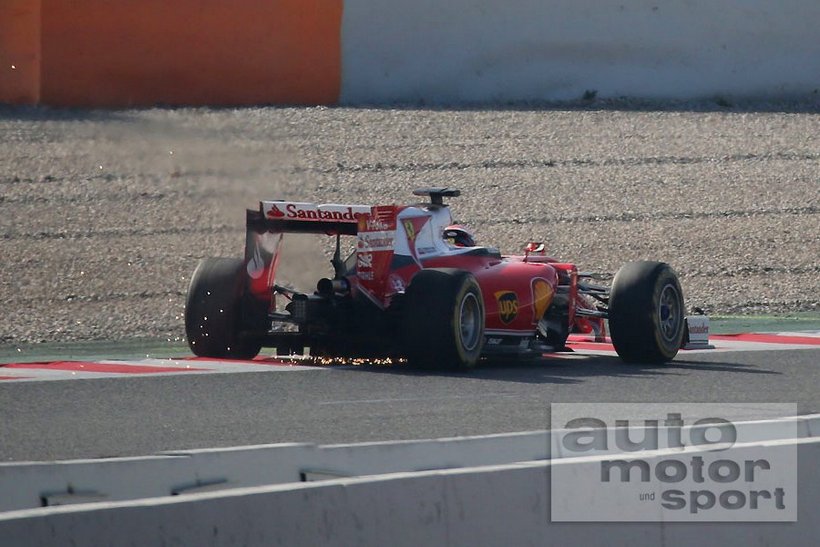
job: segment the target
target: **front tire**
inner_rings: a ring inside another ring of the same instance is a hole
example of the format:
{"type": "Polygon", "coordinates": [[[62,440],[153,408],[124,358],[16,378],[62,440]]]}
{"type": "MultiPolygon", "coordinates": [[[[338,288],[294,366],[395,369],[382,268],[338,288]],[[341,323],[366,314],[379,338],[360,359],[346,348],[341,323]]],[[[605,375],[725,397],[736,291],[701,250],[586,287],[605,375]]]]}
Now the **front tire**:
{"type": "Polygon", "coordinates": [[[267,312],[261,303],[251,301],[252,297],[246,295],[247,275],[244,260],[232,258],[205,258],[200,261],[192,277],[187,294],[185,316],[186,335],[190,349],[196,356],[222,358],[251,359],[259,353],[262,345],[258,338],[249,337],[244,333],[264,329],[267,312]]]}
{"type": "Polygon", "coordinates": [[[609,303],[609,327],[612,341],[618,355],[626,362],[656,364],[664,363],[674,358],[682,344],[685,331],[683,294],[676,273],[667,263],[642,261],[625,264],[617,273],[613,282],[609,303]]]}
{"type": "Polygon", "coordinates": [[[433,367],[465,370],[475,366],[483,350],[485,313],[483,299],[479,285],[471,273],[459,270],[441,268],[422,270],[415,275],[405,293],[402,315],[402,329],[405,352],[412,365],[427,368],[433,367]]]}

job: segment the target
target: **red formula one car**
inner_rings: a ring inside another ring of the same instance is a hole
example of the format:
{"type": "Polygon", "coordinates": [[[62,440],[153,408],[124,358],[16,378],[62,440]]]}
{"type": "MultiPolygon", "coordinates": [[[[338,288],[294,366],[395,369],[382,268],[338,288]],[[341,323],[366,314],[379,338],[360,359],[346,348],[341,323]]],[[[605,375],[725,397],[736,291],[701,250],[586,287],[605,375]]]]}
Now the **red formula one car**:
{"type": "Polygon", "coordinates": [[[564,349],[569,332],[589,333],[603,342],[607,327],[618,354],[629,362],[658,363],[673,359],[684,340],[685,326],[683,294],[675,272],[661,262],[632,262],[620,268],[610,288],[593,283],[592,275],[579,273],[575,265],[546,256],[540,243],[528,243],[523,256],[502,256],[496,248],[476,245],[466,230],[455,225],[445,198],[459,196],[457,189],[431,188],[413,192],[430,200],[412,205],[343,205],[263,200],[258,210],[248,210],[245,259],[210,258],[200,261],[188,289],[185,323],[190,349],[200,357],[253,358],[263,346],[275,347],[278,354],[302,354],[308,347],[311,355],[328,357],[405,358],[415,365],[469,369],[481,358],[535,356],[564,349]],[[334,277],[319,279],[315,291],[307,295],[276,284],[276,274],[284,233],[314,233],[335,237],[334,277]],[[356,237],[355,251],[343,261],[341,254],[341,237],[356,237]]]}

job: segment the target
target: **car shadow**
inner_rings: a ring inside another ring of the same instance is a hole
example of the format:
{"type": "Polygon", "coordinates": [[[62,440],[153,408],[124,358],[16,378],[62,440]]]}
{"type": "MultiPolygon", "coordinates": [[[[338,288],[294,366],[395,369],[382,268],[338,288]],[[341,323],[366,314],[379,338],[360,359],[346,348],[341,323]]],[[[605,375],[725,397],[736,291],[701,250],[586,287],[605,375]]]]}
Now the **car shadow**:
{"type": "Polygon", "coordinates": [[[413,368],[405,363],[383,364],[364,363],[346,368],[369,373],[417,376],[432,376],[452,378],[462,378],[538,384],[579,384],[591,379],[600,377],[613,378],[684,376],[694,371],[746,374],[760,374],[777,375],[781,373],[754,365],[734,362],[677,360],[665,364],[655,365],[625,363],[615,356],[599,356],[572,354],[573,359],[548,357],[524,362],[482,362],[474,369],[467,371],[459,371],[413,368]]]}

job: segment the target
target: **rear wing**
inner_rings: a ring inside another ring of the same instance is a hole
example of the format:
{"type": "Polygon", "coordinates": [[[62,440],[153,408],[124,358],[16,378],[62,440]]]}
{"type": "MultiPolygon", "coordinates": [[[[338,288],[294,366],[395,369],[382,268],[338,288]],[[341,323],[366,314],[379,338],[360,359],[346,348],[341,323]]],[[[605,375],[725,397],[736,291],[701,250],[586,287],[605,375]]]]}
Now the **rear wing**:
{"type": "Polygon", "coordinates": [[[337,236],[336,248],[333,263],[337,272],[342,266],[339,250],[338,236],[345,235],[354,236],[358,234],[360,218],[371,213],[371,205],[318,204],[305,202],[271,201],[261,201],[258,210],[248,209],[246,215],[246,233],[245,260],[249,283],[249,291],[256,299],[267,304],[270,309],[275,307],[271,291],[273,287],[281,249],[283,233],[301,233],[337,236]]]}
{"type": "Polygon", "coordinates": [[[311,233],[333,235],[357,235],[359,218],[370,213],[371,205],[319,204],[306,202],[270,201],[261,201],[258,210],[247,210],[247,226],[248,232],[264,233],[311,233]]]}

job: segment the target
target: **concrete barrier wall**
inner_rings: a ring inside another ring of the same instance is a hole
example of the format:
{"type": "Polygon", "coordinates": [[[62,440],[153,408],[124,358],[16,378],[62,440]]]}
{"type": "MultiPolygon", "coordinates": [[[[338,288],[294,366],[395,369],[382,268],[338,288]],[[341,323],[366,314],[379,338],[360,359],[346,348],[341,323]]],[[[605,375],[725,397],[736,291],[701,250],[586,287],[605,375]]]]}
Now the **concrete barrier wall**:
{"type": "Polygon", "coordinates": [[[343,0],[242,0],[230,3],[219,0],[83,0],[2,0],[0,14],[13,13],[13,18],[0,18],[0,102],[39,102],[61,106],[122,106],[159,104],[228,105],[279,103],[284,104],[334,103],[339,95],[340,69],[339,36],[343,0]],[[10,74],[10,64],[20,65],[16,74],[10,74]]]}
{"type": "Polygon", "coordinates": [[[41,0],[3,0],[0,4],[0,101],[18,104],[34,104],[39,102],[40,76],[40,34],[41,0]]]}
{"type": "Polygon", "coordinates": [[[263,447],[226,450],[217,450],[142,457],[56,462],[0,463],[0,512],[39,506],[76,503],[98,500],[112,501],[167,496],[182,492],[233,488],[256,485],[299,482],[301,469],[316,461],[316,447],[308,444],[284,444],[263,447]]]}
{"type": "MultiPolygon", "coordinates": [[[[0,463],[0,512],[37,507],[44,503],[51,504],[82,503],[97,500],[112,501],[167,496],[176,493],[289,483],[302,481],[440,469],[495,465],[534,460],[559,459],[566,456],[560,440],[567,431],[555,430],[441,439],[329,445],[316,445],[299,443],[175,451],[145,457],[55,462],[30,462],[0,463]]],[[[820,414],[793,418],[735,423],[738,436],[744,443],[781,439],[820,437],[820,414]]],[[[608,431],[610,453],[618,452],[613,429],[608,431]]],[[[667,435],[660,434],[663,443],[667,435]]],[[[690,436],[686,427],[683,435],[690,436]]]]}
{"type": "Polygon", "coordinates": [[[83,503],[97,498],[109,501],[168,496],[174,493],[288,483],[310,480],[498,464],[549,458],[550,443],[547,431],[462,438],[339,445],[284,444],[169,452],[140,458],[121,458],[54,462],[0,463],[0,512],[41,506],[48,495],[57,496],[58,503],[83,503]]]}
{"type": "Polygon", "coordinates": [[[597,0],[511,0],[504,2],[489,0],[413,0],[345,0],[342,49],[344,72],[341,99],[343,103],[420,102],[443,103],[579,99],[588,91],[597,92],[597,97],[629,97],[684,99],[719,95],[778,97],[811,93],[820,87],[820,41],[816,27],[820,18],[820,3],[813,0],[672,0],[665,2],[642,0],[607,1],[597,0]]]}
{"type": "Polygon", "coordinates": [[[73,106],[122,106],[164,104],[355,104],[409,102],[450,103],[580,99],[587,91],[601,97],[623,96],[661,99],[725,96],[780,98],[814,93],[820,86],[820,44],[815,27],[820,19],[820,4],[812,0],[672,0],[661,3],[645,0],[625,0],[614,3],[603,0],[511,0],[504,2],[488,0],[240,0],[232,3],[218,0],[84,0],[3,0],[0,4],[0,102],[73,106]]]}
{"type": "Polygon", "coordinates": [[[820,521],[814,516],[820,500],[820,484],[814,479],[816,463],[820,457],[820,442],[816,439],[803,439],[798,446],[798,520],[792,523],[635,523],[550,523],[550,464],[546,462],[329,481],[322,483],[243,489],[220,493],[196,494],[167,499],[28,510],[0,515],[0,536],[13,545],[49,545],[74,543],[84,545],[168,544],[185,545],[586,545],[590,546],[629,545],[800,545],[820,538],[820,521]]]}

